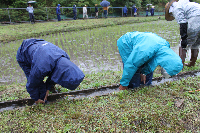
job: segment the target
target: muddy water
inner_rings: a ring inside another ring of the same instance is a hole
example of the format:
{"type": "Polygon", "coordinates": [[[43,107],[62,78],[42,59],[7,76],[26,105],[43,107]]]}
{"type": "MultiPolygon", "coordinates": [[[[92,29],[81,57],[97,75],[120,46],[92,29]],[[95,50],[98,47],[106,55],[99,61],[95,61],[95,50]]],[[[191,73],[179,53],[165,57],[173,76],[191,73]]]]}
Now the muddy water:
{"type": "MultiPolygon", "coordinates": [[[[157,34],[167,40],[171,44],[171,48],[178,54],[178,48],[177,44],[179,44],[180,39],[179,30],[176,22],[158,21],[156,22],[152,22],[136,24],[131,24],[120,26],[100,28],[89,30],[80,31],[74,32],[53,34],[45,36],[38,37],[50,42],[58,46],[64,50],[68,53],[70,57],[72,62],[73,62],[86,73],[97,72],[101,72],[104,70],[111,70],[115,71],[122,70],[122,62],[117,47],[116,42],[119,37],[127,32],[134,31],[142,31],[153,32],[157,34]],[[158,29],[155,28],[155,24],[156,25],[158,29]],[[169,27],[173,27],[170,30],[169,27]]],[[[8,44],[2,45],[0,43],[0,85],[26,82],[26,78],[23,72],[19,66],[16,60],[16,52],[18,48],[21,44],[22,40],[18,41],[15,41],[8,44]]],[[[190,50],[186,59],[189,60],[191,55],[190,50]]]]}
{"type": "MultiPolygon", "coordinates": [[[[118,87],[114,88],[108,88],[96,90],[88,92],[84,91],[79,93],[76,95],[69,95],[66,97],[62,97],[65,99],[70,99],[68,100],[76,99],[87,98],[91,97],[102,96],[107,95],[112,93],[116,93],[120,91],[118,87]]],[[[200,72],[195,72],[197,73],[194,73],[190,74],[192,73],[187,74],[174,76],[168,79],[165,79],[163,78],[159,80],[158,79],[154,79],[152,82],[152,86],[163,84],[163,83],[168,82],[180,80],[184,78],[184,79],[190,77],[200,76],[200,72]]],[[[27,105],[23,104],[19,103],[20,104],[14,104],[7,106],[3,106],[1,107],[0,105],[0,112],[4,111],[5,110],[12,110],[18,108],[22,108],[26,106],[27,105]]],[[[33,103],[29,103],[28,106],[31,106],[32,104],[33,103]]],[[[54,101],[56,101],[55,99],[54,101]]],[[[53,102],[52,100],[51,102],[53,102]]]]}

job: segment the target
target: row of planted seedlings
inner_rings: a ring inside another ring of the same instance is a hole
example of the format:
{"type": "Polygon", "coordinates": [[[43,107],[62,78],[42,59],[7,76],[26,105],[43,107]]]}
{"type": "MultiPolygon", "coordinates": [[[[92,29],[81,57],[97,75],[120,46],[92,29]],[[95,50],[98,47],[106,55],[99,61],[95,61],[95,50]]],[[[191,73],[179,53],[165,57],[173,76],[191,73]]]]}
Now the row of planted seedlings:
{"type": "MultiPolygon", "coordinates": [[[[119,83],[120,78],[122,74],[122,65],[121,58],[118,51],[117,46],[117,39],[127,32],[136,31],[148,32],[152,32],[156,33],[162,37],[170,42],[177,42],[172,45],[177,44],[180,38],[179,35],[178,25],[174,22],[159,21],[157,22],[139,23],[133,24],[121,25],[110,27],[99,28],[82,30],[83,31],[66,32],[54,34],[47,35],[43,35],[37,38],[43,39],[52,43],[65,50],[70,57],[72,61],[82,69],[86,75],[85,79],[81,84],[78,89],[84,89],[103,85],[113,83],[119,83]]],[[[12,42],[1,46],[0,54],[1,62],[0,60],[1,69],[1,75],[0,80],[6,83],[23,83],[27,81],[23,72],[19,66],[16,60],[16,53],[18,48],[21,44],[23,40],[12,42]]],[[[21,91],[12,89],[12,91],[16,91],[16,97],[12,97],[11,99],[17,99],[17,97],[21,97],[20,95],[22,91],[25,92],[25,86],[22,85],[22,87],[17,87],[21,91]]],[[[1,99],[8,99],[9,95],[4,95],[3,97],[1,94],[1,99]]],[[[61,87],[61,91],[69,91],[66,89],[61,87]]],[[[24,96],[28,96],[26,93],[24,96]]]]}

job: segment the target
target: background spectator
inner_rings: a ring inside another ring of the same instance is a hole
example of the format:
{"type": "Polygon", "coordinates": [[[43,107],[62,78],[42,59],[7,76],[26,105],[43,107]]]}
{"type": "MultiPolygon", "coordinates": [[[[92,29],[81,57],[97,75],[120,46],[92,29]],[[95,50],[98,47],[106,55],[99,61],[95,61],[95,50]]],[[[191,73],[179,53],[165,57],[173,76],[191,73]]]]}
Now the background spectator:
{"type": "Polygon", "coordinates": [[[97,5],[99,4],[95,4],[95,14],[96,16],[94,17],[98,19],[98,11],[99,13],[97,5]]]}
{"type": "Polygon", "coordinates": [[[147,6],[146,11],[146,17],[148,17],[149,8],[147,6]]]}
{"type": "Polygon", "coordinates": [[[151,16],[155,16],[154,15],[155,6],[151,6],[153,7],[150,9],[151,16]]]}
{"type": "Polygon", "coordinates": [[[61,21],[61,17],[60,16],[61,12],[60,11],[60,7],[61,5],[59,3],[56,9],[56,12],[58,20],[59,21],[61,21]]]}
{"type": "Polygon", "coordinates": [[[87,11],[87,7],[86,4],[83,8],[83,19],[84,19],[86,15],[86,18],[88,18],[87,11]]]}
{"type": "Polygon", "coordinates": [[[33,22],[35,23],[34,18],[34,13],[33,15],[34,8],[30,5],[32,4],[28,4],[28,6],[26,10],[29,12],[30,22],[33,22]],[[34,21],[32,21],[32,20],[33,20],[34,21]]]}
{"type": "Polygon", "coordinates": [[[123,9],[124,16],[127,17],[127,14],[128,10],[125,4],[125,7],[123,9]]]}
{"type": "Polygon", "coordinates": [[[74,16],[73,19],[76,20],[77,18],[77,11],[75,3],[73,6],[73,12],[74,16]]]}
{"type": "Polygon", "coordinates": [[[137,9],[135,5],[133,5],[132,10],[133,14],[134,12],[134,17],[136,17],[137,13],[137,9]]]}

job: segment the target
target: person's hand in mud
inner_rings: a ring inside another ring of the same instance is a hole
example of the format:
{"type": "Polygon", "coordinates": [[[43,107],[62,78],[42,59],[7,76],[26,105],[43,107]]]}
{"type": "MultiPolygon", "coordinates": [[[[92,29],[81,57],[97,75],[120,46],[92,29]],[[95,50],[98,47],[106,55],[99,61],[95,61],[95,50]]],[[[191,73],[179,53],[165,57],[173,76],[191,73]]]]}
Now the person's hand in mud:
{"type": "Polygon", "coordinates": [[[43,103],[44,103],[46,102],[40,99],[37,100],[39,101],[35,101],[36,104],[43,103]]]}
{"type": "Polygon", "coordinates": [[[45,101],[47,101],[48,93],[49,95],[49,90],[47,90],[46,93],[44,100],[45,101]]]}
{"type": "Polygon", "coordinates": [[[146,82],[146,75],[142,74],[140,74],[141,81],[145,84],[146,82]]]}
{"type": "Polygon", "coordinates": [[[129,87],[125,86],[120,85],[119,88],[121,90],[127,90],[128,88],[129,87]]]}

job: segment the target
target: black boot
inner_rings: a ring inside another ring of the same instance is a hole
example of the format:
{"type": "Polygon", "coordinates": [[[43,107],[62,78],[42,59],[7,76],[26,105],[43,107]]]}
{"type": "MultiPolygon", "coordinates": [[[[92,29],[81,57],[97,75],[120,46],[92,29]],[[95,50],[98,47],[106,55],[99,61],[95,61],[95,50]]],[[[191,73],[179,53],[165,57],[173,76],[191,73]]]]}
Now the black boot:
{"type": "Polygon", "coordinates": [[[200,49],[191,49],[191,56],[190,63],[186,65],[186,66],[190,67],[195,66],[196,61],[198,56],[199,50],[200,49]]]}

